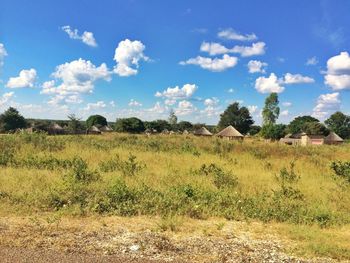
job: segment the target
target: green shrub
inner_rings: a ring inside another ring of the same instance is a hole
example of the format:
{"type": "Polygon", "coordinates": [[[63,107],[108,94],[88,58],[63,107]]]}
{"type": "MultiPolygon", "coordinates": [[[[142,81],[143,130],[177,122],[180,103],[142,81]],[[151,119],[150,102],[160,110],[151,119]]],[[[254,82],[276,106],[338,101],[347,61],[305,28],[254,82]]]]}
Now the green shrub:
{"type": "Polygon", "coordinates": [[[343,162],[339,161],[337,162],[333,162],[331,163],[331,167],[337,176],[343,179],[349,183],[350,183],[350,162],[343,162]]]}

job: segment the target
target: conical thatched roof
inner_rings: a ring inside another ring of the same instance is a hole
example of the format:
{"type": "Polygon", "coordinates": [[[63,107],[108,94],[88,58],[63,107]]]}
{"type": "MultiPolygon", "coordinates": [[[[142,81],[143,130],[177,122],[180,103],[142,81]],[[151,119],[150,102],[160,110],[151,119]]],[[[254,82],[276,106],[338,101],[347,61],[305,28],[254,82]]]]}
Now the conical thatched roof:
{"type": "Polygon", "coordinates": [[[224,137],[243,137],[243,135],[237,130],[232,126],[230,124],[229,126],[223,129],[223,130],[218,133],[217,132],[217,136],[224,137]]]}
{"type": "Polygon", "coordinates": [[[63,130],[63,129],[59,124],[55,123],[51,126],[52,129],[57,130],[63,130]]]}
{"type": "Polygon", "coordinates": [[[185,135],[189,134],[190,133],[186,130],[184,130],[183,133],[185,135]]]}
{"type": "Polygon", "coordinates": [[[89,129],[89,131],[96,132],[100,132],[100,128],[99,130],[96,126],[91,126],[89,129]]]}
{"type": "Polygon", "coordinates": [[[201,128],[194,131],[194,135],[203,136],[212,136],[212,132],[211,134],[205,127],[201,127],[201,128]]]}
{"type": "Polygon", "coordinates": [[[324,139],[330,142],[343,142],[344,140],[338,135],[334,132],[330,132],[330,134],[324,139]]]}
{"type": "Polygon", "coordinates": [[[113,131],[113,130],[110,126],[106,125],[104,126],[103,126],[99,129],[102,131],[106,132],[113,131]]]}

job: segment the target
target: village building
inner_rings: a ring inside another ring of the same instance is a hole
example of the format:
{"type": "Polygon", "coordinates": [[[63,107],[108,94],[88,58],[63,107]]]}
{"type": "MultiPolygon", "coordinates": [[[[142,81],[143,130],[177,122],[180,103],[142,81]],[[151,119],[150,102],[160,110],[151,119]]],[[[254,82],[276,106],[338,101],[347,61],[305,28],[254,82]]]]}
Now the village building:
{"type": "Polygon", "coordinates": [[[87,130],[87,134],[101,134],[101,130],[97,127],[93,125],[94,126],[92,126],[88,129],[87,130]]]}
{"type": "Polygon", "coordinates": [[[344,142],[342,138],[340,136],[333,132],[331,132],[328,136],[320,135],[310,135],[305,133],[289,134],[284,137],[284,138],[280,139],[280,143],[288,145],[292,145],[296,146],[299,145],[303,146],[314,145],[322,145],[327,144],[336,145],[341,144],[344,142]]]}
{"type": "Polygon", "coordinates": [[[236,129],[231,125],[229,125],[229,126],[225,128],[215,135],[219,136],[217,137],[225,138],[229,140],[243,140],[244,136],[236,129]]]}
{"type": "Polygon", "coordinates": [[[53,123],[48,129],[48,134],[51,135],[60,135],[65,134],[65,130],[58,124],[57,123],[53,123]]]}
{"type": "Polygon", "coordinates": [[[113,132],[113,130],[110,126],[106,125],[102,126],[99,130],[104,133],[113,132]]]}
{"type": "Polygon", "coordinates": [[[194,135],[199,136],[210,136],[214,135],[205,128],[206,127],[202,127],[194,131],[194,135]]]}

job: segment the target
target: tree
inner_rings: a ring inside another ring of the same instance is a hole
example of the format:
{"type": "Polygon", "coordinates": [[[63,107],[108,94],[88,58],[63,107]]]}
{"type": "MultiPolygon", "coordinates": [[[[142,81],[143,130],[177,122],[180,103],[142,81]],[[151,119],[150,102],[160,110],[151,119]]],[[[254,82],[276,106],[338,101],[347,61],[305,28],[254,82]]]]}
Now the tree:
{"type": "Polygon", "coordinates": [[[81,122],[81,119],[76,117],[75,114],[71,114],[67,116],[69,120],[68,126],[68,130],[73,133],[75,133],[79,131],[84,130],[84,127],[81,122]]]}
{"type": "Polygon", "coordinates": [[[130,117],[132,118],[125,118],[117,119],[115,125],[115,127],[116,131],[121,132],[136,133],[140,133],[146,130],[143,122],[139,119],[135,117],[130,117]]]}
{"type": "Polygon", "coordinates": [[[278,140],[286,135],[286,125],[282,124],[268,124],[263,126],[260,132],[260,134],[263,138],[268,139],[274,140],[278,140]]]}
{"type": "Polygon", "coordinates": [[[253,121],[249,111],[246,107],[240,107],[238,102],[235,102],[227,107],[227,109],[220,116],[220,120],[218,124],[218,129],[222,129],[230,125],[234,126],[238,131],[244,134],[246,134],[249,130],[254,121],[253,121]]]}
{"type": "Polygon", "coordinates": [[[180,131],[184,131],[185,130],[189,131],[193,130],[193,124],[191,122],[185,121],[180,121],[177,125],[177,126],[180,131]]]}
{"type": "Polygon", "coordinates": [[[16,108],[10,107],[4,113],[0,115],[0,130],[6,132],[14,131],[17,129],[25,128],[27,125],[25,118],[21,115],[20,114],[16,108]]]}
{"type": "Polygon", "coordinates": [[[315,122],[318,123],[319,121],[319,120],[311,116],[301,116],[297,117],[292,121],[288,124],[287,131],[292,134],[299,133],[303,132],[305,130],[303,130],[306,124],[311,122],[315,122]]]}
{"type": "Polygon", "coordinates": [[[325,122],[328,128],[336,133],[341,137],[345,139],[346,139],[350,138],[350,116],[346,115],[341,112],[338,111],[331,115],[325,122]]]}
{"type": "Polygon", "coordinates": [[[263,123],[264,125],[271,124],[275,124],[277,119],[278,119],[280,111],[280,109],[278,105],[279,104],[278,95],[277,93],[271,93],[265,100],[265,104],[264,108],[262,112],[263,118],[263,123]]]}
{"type": "Polygon", "coordinates": [[[154,129],[158,131],[159,132],[161,132],[166,129],[171,129],[171,125],[165,120],[156,120],[154,121],[144,122],[144,125],[146,129],[154,129]]]}
{"type": "Polygon", "coordinates": [[[98,127],[105,126],[107,125],[107,121],[106,118],[100,115],[92,115],[86,120],[86,124],[87,128],[89,128],[95,125],[96,126],[100,126],[98,127]]]}
{"type": "Polygon", "coordinates": [[[176,117],[175,113],[173,109],[171,109],[168,120],[169,123],[172,127],[173,128],[176,126],[177,122],[177,115],[176,117]]]}
{"type": "Polygon", "coordinates": [[[257,125],[252,125],[250,128],[250,129],[248,133],[252,136],[253,136],[259,133],[261,129],[261,127],[257,125]]]}
{"type": "Polygon", "coordinates": [[[309,135],[322,135],[326,136],[329,134],[329,130],[323,124],[319,122],[308,122],[304,124],[303,129],[304,132],[309,135]]]}

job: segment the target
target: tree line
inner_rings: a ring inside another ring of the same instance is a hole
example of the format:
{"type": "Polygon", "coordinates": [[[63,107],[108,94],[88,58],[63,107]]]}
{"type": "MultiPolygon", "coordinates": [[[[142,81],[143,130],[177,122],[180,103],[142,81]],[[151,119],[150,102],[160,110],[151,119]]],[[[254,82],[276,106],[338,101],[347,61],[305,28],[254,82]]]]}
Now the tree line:
{"type": "MultiPolygon", "coordinates": [[[[288,124],[277,124],[280,113],[278,93],[271,93],[265,100],[265,104],[262,113],[262,126],[254,125],[254,121],[247,107],[241,106],[236,102],[229,105],[224,112],[220,115],[220,119],[217,125],[209,126],[202,123],[198,123],[194,124],[187,121],[179,121],[172,109],[167,120],[160,119],[151,121],[144,121],[135,117],[116,119],[115,123],[110,125],[116,132],[141,133],[146,131],[157,132],[161,132],[165,130],[182,132],[186,130],[190,132],[204,126],[213,132],[217,132],[226,127],[231,125],[243,134],[254,136],[260,136],[266,139],[277,140],[283,137],[288,133],[293,134],[304,132],[311,135],[327,135],[331,131],[335,132],[344,139],[350,139],[350,116],[338,111],[334,113],[323,123],[313,117],[308,115],[296,117],[288,124]]],[[[53,122],[49,120],[36,120],[30,119],[26,120],[15,108],[11,107],[0,115],[0,132],[13,132],[19,129],[24,129],[30,127],[43,131],[48,131],[53,122]]],[[[88,129],[93,126],[100,128],[109,124],[104,116],[98,115],[92,115],[84,121],[71,114],[66,121],[54,121],[71,133],[77,133],[88,129]]]]}

